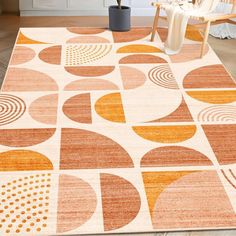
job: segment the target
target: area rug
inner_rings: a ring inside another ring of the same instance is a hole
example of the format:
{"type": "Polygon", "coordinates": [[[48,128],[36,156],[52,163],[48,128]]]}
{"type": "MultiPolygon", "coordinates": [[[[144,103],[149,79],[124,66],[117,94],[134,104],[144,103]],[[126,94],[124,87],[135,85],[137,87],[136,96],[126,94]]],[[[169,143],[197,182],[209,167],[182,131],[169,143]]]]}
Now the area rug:
{"type": "Polygon", "coordinates": [[[42,235],[116,233],[236,228],[236,85],[212,49],[208,45],[203,59],[199,59],[202,36],[192,28],[188,28],[185,43],[180,54],[173,56],[166,56],[162,51],[162,43],[165,39],[168,30],[161,28],[154,42],[150,42],[150,28],[134,28],[129,32],[115,33],[99,28],[21,28],[19,32],[0,95],[0,235],[42,235]]]}

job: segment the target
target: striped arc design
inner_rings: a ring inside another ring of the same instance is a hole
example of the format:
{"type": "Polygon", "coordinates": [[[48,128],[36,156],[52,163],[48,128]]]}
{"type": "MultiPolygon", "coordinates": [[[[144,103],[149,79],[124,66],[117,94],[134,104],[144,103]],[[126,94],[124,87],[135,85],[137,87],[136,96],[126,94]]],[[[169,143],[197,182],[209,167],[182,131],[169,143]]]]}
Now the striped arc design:
{"type": "Polygon", "coordinates": [[[235,180],[236,182],[236,174],[232,171],[234,170],[230,169],[226,172],[225,170],[221,170],[222,173],[224,177],[231,186],[235,189],[236,189],[235,180]]]}
{"type": "Polygon", "coordinates": [[[236,120],[236,107],[234,106],[223,106],[218,105],[214,106],[208,107],[207,108],[201,111],[198,115],[198,121],[203,122],[235,122],[236,120]]]}
{"type": "Polygon", "coordinates": [[[178,86],[176,82],[173,74],[169,66],[167,65],[161,65],[152,69],[149,73],[149,79],[155,84],[165,88],[172,89],[178,89],[178,86]]]}
{"type": "Polygon", "coordinates": [[[15,96],[11,95],[1,94],[0,97],[0,126],[3,125],[5,125],[13,122],[20,118],[24,113],[26,109],[26,106],[23,100],[15,96]]]}

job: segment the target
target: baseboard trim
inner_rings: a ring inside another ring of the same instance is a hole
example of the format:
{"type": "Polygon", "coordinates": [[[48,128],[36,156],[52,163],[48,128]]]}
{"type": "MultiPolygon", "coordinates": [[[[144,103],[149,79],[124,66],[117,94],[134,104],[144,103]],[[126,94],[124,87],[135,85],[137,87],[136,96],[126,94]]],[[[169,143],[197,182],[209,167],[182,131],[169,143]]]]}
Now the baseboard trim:
{"type": "MultiPolygon", "coordinates": [[[[21,16],[107,16],[108,14],[108,10],[106,9],[104,10],[21,10],[20,13],[21,16]]],[[[155,9],[146,9],[138,8],[136,9],[132,9],[132,16],[154,16],[155,12],[155,9]]]]}

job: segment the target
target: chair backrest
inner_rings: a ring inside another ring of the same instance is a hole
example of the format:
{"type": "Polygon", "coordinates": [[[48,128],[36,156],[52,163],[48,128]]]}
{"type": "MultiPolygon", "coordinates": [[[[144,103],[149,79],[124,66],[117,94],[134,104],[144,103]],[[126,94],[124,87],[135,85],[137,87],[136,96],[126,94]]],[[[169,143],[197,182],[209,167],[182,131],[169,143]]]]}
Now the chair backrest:
{"type": "MultiPolygon", "coordinates": [[[[236,12],[236,0],[219,0],[224,3],[228,3],[233,4],[232,10],[232,14],[235,10],[236,12]]],[[[195,3],[199,3],[203,0],[194,0],[195,3]]]]}
{"type": "Polygon", "coordinates": [[[228,3],[233,4],[232,11],[232,13],[236,11],[236,0],[219,0],[224,3],[228,3]]]}
{"type": "MultiPolygon", "coordinates": [[[[234,5],[236,5],[236,0],[219,0],[222,2],[226,3],[230,3],[234,5]]],[[[199,3],[204,0],[193,0],[193,3],[199,3]]]]}
{"type": "Polygon", "coordinates": [[[235,0],[219,0],[222,2],[235,4],[236,2],[235,0]]]}

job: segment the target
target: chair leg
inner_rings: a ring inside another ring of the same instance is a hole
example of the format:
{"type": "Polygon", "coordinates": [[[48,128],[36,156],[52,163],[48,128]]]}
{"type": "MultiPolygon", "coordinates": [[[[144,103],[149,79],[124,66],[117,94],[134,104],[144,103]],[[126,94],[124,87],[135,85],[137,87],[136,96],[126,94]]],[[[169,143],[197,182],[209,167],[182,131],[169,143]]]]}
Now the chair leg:
{"type": "Polygon", "coordinates": [[[204,33],[204,37],[201,49],[201,56],[199,57],[203,58],[206,46],[208,40],[209,32],[211,23],[209,20],[206,25],[205,32],[204,33]]]}
{"type": "Polygon", "coordinates": [[[157,29],[159,16],[160,14],[160,7],[157,7],[156,13],[153,24],[152,33],[151,40],[153,43],[157,29]]]}

